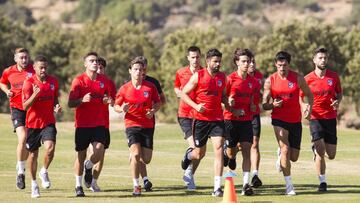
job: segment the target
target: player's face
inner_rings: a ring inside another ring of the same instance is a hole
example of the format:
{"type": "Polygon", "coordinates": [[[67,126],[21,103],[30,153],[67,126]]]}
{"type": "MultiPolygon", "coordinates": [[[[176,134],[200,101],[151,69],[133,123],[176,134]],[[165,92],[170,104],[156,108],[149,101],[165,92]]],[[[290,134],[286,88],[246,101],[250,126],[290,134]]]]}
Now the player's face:
{"type": "Polygon", "coordinates": [[[322,70],[324,70],[326,68],[327,60],[328,62],[327,54],[325,53],[317,53],[314,57],[313,61],[316,67],[322,70]]]}
{"type": "Polygon", "coordinates": [[[46,71],[47,73],[47,66],[48,66],[47,62],[39,61],[37,61],[34,65],[35,74],[36,74],[38,78],[43,79],[45,79],[47,74],[46,71]]]}
{"type": "Polygon", "coordinates": [[[239,55],[239,59],[236,62],[238,69],[239,70],[242,72],[247,72],[248,70],[248,69],[250,62],[250,58],[248,56],[244,55],[240,56],[239,55]]]}
{"type": "Polygon", "coordinates": [[[210,70],[211,72],[215,74],[215,73],[219,72],[221,65],[221,57],[215,56],[212,57],[207,59],[207,66],[210,70]]]}
{"type": "Polygon", "coordinates": [[[28,66],[29,60],[29,54],[25,52],[22,52],[15,54],[15,58],[14,56],[15,61],[19,67],[24,68],[22,69],[26,68],[27,64],[28,66]]]}
{"type": "Polygon", "coordinates": [[[140,64],[136,63],[135,65],[134,63],[129,71],[132,80],[139,80],[143,78],[144,74],[144,67],[140,64]]]}
{"type": "Polygon", "coordinates": [[[99,74],[105,74],[105,68],[102,64],[98,63],[98,67],[97,72],[99,74]]]}
{"type": "Polygon", "coordinates": [[[289,65],[287,61],[285,60],[279,60],[275,62],[275,65],[277,69],[277,72],[282,76],[287,76],[289,68],[289,65]]]}
{"type": "Polygon", "coordinates": [[[98,61],[97,56],[92,55],[88,55],[90,56],[86,57],[84,64],[84,66],[85,66],[87,70],[89,70],[93,72],[96,72],[98,68],[98,61]]]}
{"type": "Polygon", "coordinates": [[[250,64],[249,65],[248,72],[251,73],[255,72],[256,68],[256,63],[255,58],[251,58],[253,59],[250,59],[250,64]]]}
{"type": "Polygon", "coordinates": [[[187,58],[189,62],[190,67],[192,67],[196,68],[200,66],[200,58],[201,56],[199,52],[195,51],[196,52],[190,51],[188,54],[187,58]]]}

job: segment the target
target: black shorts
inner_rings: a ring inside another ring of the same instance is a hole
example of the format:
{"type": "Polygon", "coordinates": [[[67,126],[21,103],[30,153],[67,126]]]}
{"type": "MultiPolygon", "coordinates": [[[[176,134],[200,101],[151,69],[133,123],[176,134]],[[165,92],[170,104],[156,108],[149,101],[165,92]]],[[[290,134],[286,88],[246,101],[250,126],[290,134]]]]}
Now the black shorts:
{"type": "Polygon", "coordinates": [[[289,144],[291,148],[299,149],[300,150],[302,135],[302,126],[301,122],[295,123],[290,123],[286,122],[276,119],[272,119],[272,125],[280,127],[288,131],[289,133],[288,138],[289,144]]]}
{"type": "Polygon", "coordinates": [[[106,141],[105,134],[105,127],[103,126],[97,126],[99,127],[80,128],[76,128],[75,131],[75,150],[77,151],[81,151],[86,150],[91,143],[96,142],[103,143],[101,144],[105,145],[105,139],[106,141]]]}
{"type": "Polygon", "coordinates": [[[333,119],[318,119],[310,120],[310,133],[312,137],[312,142],[322,139],[324,139],[324,142],[329,144],[333,144],[336,145],[337,143],[337,130],[336,128],[337,122],[335,118],[333,119]]]}
{"type": "Polygon", "coordinates": [[[209,137],[214,137],[218,136],[223,137],[225,129],[223,121],[207,121],[197,120],[195,119],[193,124],[193,128],[194,142],[196,147],[200,147],[205,146],[209,137]]]}
{"type": "Polygon", "coordinates": [[[110,140],[111,141],[109,128],[105,128],[105,136],[104,149],[108,149],[110,144],[110,140]]]}
{"type": "Polygon", "coordinates": [[[261,122],[260,115],[258,114],[256,115],[254,115],[252,120],[253,136],[260,137],[261,131],[261,122]]]}
{"type": "Polygon", "coordinates": [[[56,142],[56,137],[57,131],[55,125],[56,124],[49,124],[49,125],[45,127],[40,129],[38,128],[27,128],[26,133],[26,147],[28,151],[34,151],[38,150],[42,143],[43,145],[44,141],[49,140],[56,142]]]}
{"type": "Polygon", "coordinates": [[[125,131],[128,142],[128,146],[129,148],[132,144],[139,143],[141,147],[147,148],[149,149],[153,149],[153,142],[154,128],[150,128],[134,127],[130,127],[125,129],[125,131]]]}
{"type": "Polygon", "coordinates": [[[242,142],[247,142],[252,143],[253,141],[253,129],[251,121],[242,121],[230,120],[226,120],[224,121],[225,127],[225,142],[227,147],[232,148],[238,145],[237,144],[237,143],[242,142]]]}
{"type": "Polygon", "coordinates": [[[26,112],[26,111],[15,108],[12,108],[10,109],[11,113],[11,119],[13,124],[14,130],[14,132],[16,132],[16,128],[21,126],[25,126],[26,112]]]}
{"type": "Polygon", "coordinates": [[[192,131],[193,119],[188,118],[178,117],[178,122],[184,134],[184,139],[187,139],[192,136],[192,131]]]}

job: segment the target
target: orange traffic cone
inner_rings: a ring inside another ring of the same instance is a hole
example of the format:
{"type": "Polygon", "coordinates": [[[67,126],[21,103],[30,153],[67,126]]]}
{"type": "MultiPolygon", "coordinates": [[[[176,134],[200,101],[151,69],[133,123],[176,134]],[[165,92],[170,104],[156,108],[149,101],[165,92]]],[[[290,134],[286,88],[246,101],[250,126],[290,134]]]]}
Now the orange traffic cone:
{"type": "Polygon", "coordinates": [[[225,183],[224,190],[223,199],[221,203],[238,203],[236,196],[234,182],[232,177],[226,177],[225,179],[225,183]]]}

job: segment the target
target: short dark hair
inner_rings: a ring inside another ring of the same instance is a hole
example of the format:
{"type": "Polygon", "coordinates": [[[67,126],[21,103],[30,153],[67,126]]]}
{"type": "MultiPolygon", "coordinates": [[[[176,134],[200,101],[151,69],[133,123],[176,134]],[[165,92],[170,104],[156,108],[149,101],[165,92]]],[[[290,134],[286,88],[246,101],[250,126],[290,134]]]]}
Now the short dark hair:
{"type": "Polygon", "coordinates": [[[277,61],[286,60],[289,64],[291,61],[291,56],[288,52],[284,51],[279,51],[276,55],[274,59],[275,64],[277,61]]]}
{"type": "Polygon", "coordinates": [[[190,52],[199,52],[197,53],[201,54],[201,51],[199,47],[195,46],[190,46],[187,50],[188,54],[190,52]]]}
{"type": "Polygon", "coordinates": [[[324,47],[319,47],[315,49],[314,52],[314,56],[319,53],[322,53],[327,54],[328,52],[326,48],[324,47]]]}
{"type": "Polygon", "coordinates": [[[44,62],[48,63],[48,61],[46,57],[42,55],[39,55],[35,57],[34,62],[34,63],[39,62],[44,62]]]}
{"type": "Polygon", "coordinates": [[[107,65],[107,62],[106,61],[103,57],[99,57],[98,59],[98,63],[102,65],[104,67],[108,66],[107,65]]]}
{"type": "Polygon", "coordinates": [[[23,53],[29,53],[28,49],[27,49],[23,47],[19,47],[15,49],[14,54],[23,53]]]}
{"type": "Polygon", "coordinates": [[[131,69],[134,64],[139,64],[143,67],[145,67],[144,58],[146,59],[146,58],[142,56],[138,56],[136,57],[131,61],[129,65],[129,69],[131,69]]]}
{"type": "Polygon", "coordinates": [[[98,59],[99,56],[97,52],[91,51],[92,52],[88,52],[83,58],[84,60],[89,56],[96,56],[98,59]]]}
{"type": "Polygon", "coordinates": [[[147,66],[148,62],[146,57],[144,56],[138,56],[134,58],[134,60],[141,61],[143,65],[143,66],[147,66]]]}
{"type": "Polygon", "coordinates": [[[218,57],[222,58],[220,57],[222,57],[222,53],[217,49],[215,48],[213,48],[209,50],[208,51],[206,54],[206,59],[208,59],[215,56],[218,57]]]}
{"type": "Polygon", "coordinates": [[[240,56],[244,56],[244,55],[249,57],[249,59],[252,59],[254,56],[252,52],[248,49],[243,49],[237,48],[234,53],[233,61],[235,64],[236,66],[236,61],[239,60],[240,56]]]}

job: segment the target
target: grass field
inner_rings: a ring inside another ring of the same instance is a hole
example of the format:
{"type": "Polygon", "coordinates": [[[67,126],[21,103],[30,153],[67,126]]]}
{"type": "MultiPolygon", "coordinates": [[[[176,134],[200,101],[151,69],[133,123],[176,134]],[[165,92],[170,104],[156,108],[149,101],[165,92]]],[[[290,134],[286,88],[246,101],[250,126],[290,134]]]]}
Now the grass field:
{"type": "MultiPolygon", "coordinates": [[[[221,202],[222,198],[215,198],[211,196],[213,185],[213,161],[212,146],[208,146],[209,151],[199,167],[195,177],[198,190],[191,192],[187,192],[183,184],[180,163],[186,146],[178,125],[173,124],[165,125],[158,125],[155,132],[153,160],[148,167],[149,176],[154,185],[153,192],[143,192],[142,197],[137,198],[131,197],[132,187],[128,158],[129,154],[121,123],[111,123],[115,127],[111,134],[112,139],[110,148],[107,152],[105,166],[98,182],[103,192],[93,193],[85,188],[86,198],[75,198],[74,193],[75,180],[73,173],[73,165],[75,157],[74,144],[74,128],[72,123],[57,123],[58,134],[55,158],[49,171],[52,187],[47,190],[40,188],[41,198],[34,200],[30,199],[30,180],[28,170],[26,176],[26,188],[20,191],[15,188],[15,165],[16,161],[15,152],[17,140],[10,123],[10,116],[2,114],[0,118],[0,177],[1,181],[0,188],[0,202],[136,202],[159,203],[164,202],[169,203],[176,202],[180,203],[189,202],[221,202]]],[[[284,181],[282,175],[275,170],[276,151],[277,147],[271,126],[263,126],[261,138],[261,153],[262,157],[260,169],[260,176],[265,186],[255,190],[255,196],[245,197],[240,195],[242,182],[241,171],[238,167],[236,171],[238,175],[235,179],[238,202],[360,202],[360,132],[352,130],[338,130],[338,151],[336,159],[332,161],[327,161],[327,179],[329,187],[326,194],[317,193],[318,180],[315,171],[310,148],[309,133],[306,125],[304,129],[301,154],[298,162],[292,164],[292,178],[298,196],[290,197],[284,196],[284,181]]],[[[39,155],[39,169],[42,165],[42,153],[39,155]]]]}

